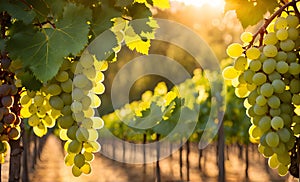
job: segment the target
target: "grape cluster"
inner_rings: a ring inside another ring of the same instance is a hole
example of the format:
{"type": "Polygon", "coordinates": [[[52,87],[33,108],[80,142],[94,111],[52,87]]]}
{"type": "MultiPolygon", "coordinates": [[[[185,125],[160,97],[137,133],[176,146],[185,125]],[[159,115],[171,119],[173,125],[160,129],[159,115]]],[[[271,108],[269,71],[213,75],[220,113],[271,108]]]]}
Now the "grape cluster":
{"type": "Polygon", "coordinates": [[[106,70],[108,66],[107,62],[100,62],[86,52],[82,54],[80,61],[70,61],[66,60],[63,64],[55,78],[46,86],[46,92],[50,94],[51,96],[49,100],[52,107],[53,108],[61,111],[61,116],[58,117],[57,124],[60,129],[60,138],[66,141],[65,145],[65,149],[68,153],[65,158],[65,164],[68,166],[72,166],[72,172],[75,177],[79,176],[83,173],[88,175],[91,171],[90,163],[94,157],[94,153],[100,151],[100,146],[97,141],[98,137],[98,133],[97,129],[100,129],[103,125],[102,119],[94,116],[95,114],[94,109],[100,106],[101,101],[97,94],[101,94],[104,92],[105,88],[102,83],[104,79],[104,74],[101,72],[106,70]]]}
{"type": "Polygon", "coordinates": [[[45,92],[43,88],[39,91],[31,91],[27,90],[22,92],[21,95],[20,103],[22,106],[21,112],[21,116],[28,119],[28,125],[32,127],[34,132],[37,136],[41,137],[47,134],[48,130],[48,128],[51,128],[55,126],[56,120],[60,115],[60,111],[52,108],[49,101],[50,97],[50,95],[45,92]]]}
{"type": "Polygon", "coordinates": [[[0,163],[3,163],[6,154],[9,147],[8,140],[16,140],[20,138],[21,130],[20,123],[21,125],[21,120],[19,116],[20,108],[18,104],[19,96],[19,92],[17,88],[14,83],[15,81],[13,73],[9,71],[10,59],[6,58],[1,58],[0,65],[0,163]]]}
{"type": "Polygon", "coordinates": [[[252,126],[249,128],[250,140],[255,143],[259,143],[258,148],[259,152],[269,159],[268,163],[271,168],[277,169],[279,174],[283,176],[286,175],[291,165],[291,149],[294,147],[296,138],[300,133],[300,113],[296,111],[300,104],[300,80],[299,75],[300,71],[299,56],[299,47],[300,43],[299,34],[299,21],[298,17],[292,14],[286,15],[282,12],[281,16],[276,17],[271,24],[268,25],[261,35],[260,42],[256,42],[255,37],[249,32],[245,32],[241,35],[241,39],[244,44],[233,43],[227,49],[227,54],[234,59],[234,65],[226,67],[223,71],[224,78],[231,80],[232,84],[235,88],[235,94],[241,98],[246,98],[244,104],[247,109],[247,114],[251,119],[252,126]]]}

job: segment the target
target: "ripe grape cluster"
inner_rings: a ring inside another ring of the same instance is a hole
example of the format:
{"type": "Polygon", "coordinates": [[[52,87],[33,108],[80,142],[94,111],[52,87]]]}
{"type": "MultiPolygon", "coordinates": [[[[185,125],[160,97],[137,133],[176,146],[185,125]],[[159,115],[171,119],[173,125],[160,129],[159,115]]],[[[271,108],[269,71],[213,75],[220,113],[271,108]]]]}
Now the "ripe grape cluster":
{"type": "Polygon", "coordinates": [[[292,150],[295,144],[296,138],[300,133],[300,118],[299,114],[300,98],[300,80],[299,75],[300,71],[299,56],[299,47],[300,43],[299,34],[299,19],[291,10],[288,15],[282,11],[279,16],[275,16],[273,21],[263,26],[257,34],[253,35],[249,32],[244,32],[241,36],[243,45],[236,43],[231,44],[227,49],[227,54],[234,59],[234,65],[226,67],[223,71],[224,78],[231,80],[232,84],[235,88],[235,94],[241,98],[246,98],[244,104],[247,109],[247,114],[251,119],[252,126],[249,128],[250,140],[255,143],[259,143],[258,148],[259,152],[265,157],[269,159],[268,163],[271,168],[277,169],[279,174],[283,176],[286,175],[291,165],[292,150]],[[261,39],[256,42],[256,36],[260,35],[261,39]]]}
{"type": "Polygon", "coordinates": [[[9,140],[16,140],[20,138],[21,130],[20,126],[21,120],[19,116],[20,108],[18,104],[19,96],[19,92],[17,88],[14,83],[15,81],[13,73],[9,71],[9,67],[11,62],[9,58],[1,58],[0,63],[0,163],[3,163],[6,154],[9,147],[9,140]]]}
{"type": "Polygon", "coordinates": [[[104,74],[101,72],[106,70],[108,66],[107,62],[99,62],[92,56],[86,52],[84,52],[79,61],[70,61],[66,60],[63,64],[55,78],[46,86],[46,92],[50,94],[51,96],[49,100],[52,107],[53,108],[61,111],[61,115],[57,118],[57,123],[60,129],[60,138],[66,141],[65,146],[66,153],[68,153],[65,158],[65,164],[68,166],[72,166],[72,174],[77,177],[83,173],[88,175],[91,171],[90,163],[94,157],[94,153],[100,151],[100,146],[97,141],[98,137],[98,129],[102,128],[103,122],[100,117],[95,117],[94,109],[100,106],[101,101],[98,95],[103,93],[105,89],[104,85],[102,83],[104,79],[104,74]]]}

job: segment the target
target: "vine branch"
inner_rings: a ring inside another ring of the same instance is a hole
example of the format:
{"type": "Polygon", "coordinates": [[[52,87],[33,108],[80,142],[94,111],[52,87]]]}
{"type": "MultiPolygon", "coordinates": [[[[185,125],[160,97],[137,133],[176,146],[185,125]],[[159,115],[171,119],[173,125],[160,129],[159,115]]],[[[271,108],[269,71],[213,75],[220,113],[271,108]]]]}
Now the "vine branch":
{"type": "Polygon", "coordinates": [[[254,43],[258,35],[260,35],[261,36],[260,41],[260,47],[262,44],[263,36],[266,32],[266,29],[271,22],[287,8],[287,7],[291,6],[295,7],[294,8],[297,16],[297,11],[300,14],[297,8],[296,3],[300,1],[300,0],[294,0],[292,1],[287,3],[281,7],[267,19],[266,20],[265,22],[253,36],[253,38],[252,40],[246,48],[247,49],[249,49],[254,43]]]}

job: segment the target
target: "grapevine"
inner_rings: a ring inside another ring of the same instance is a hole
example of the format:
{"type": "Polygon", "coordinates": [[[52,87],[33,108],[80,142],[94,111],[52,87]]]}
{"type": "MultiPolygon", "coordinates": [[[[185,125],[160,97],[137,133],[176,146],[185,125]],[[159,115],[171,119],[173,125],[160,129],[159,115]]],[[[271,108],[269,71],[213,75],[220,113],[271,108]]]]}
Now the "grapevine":
{"type": "Polygon", "coordinates": [[[283,176],[290,172],[294,177],[299,177],[298,169],[299,161],[295,160],[298,156],[299,144],[299,117],[300,119],[299,106],[300,83],[299,76],[300,71],[299,56],[299,12],[297,6],[298,1],[292,1],[286,3],[270,16],[259,30],[253,36],[250,32],[246,32],[241,35],[242,45],[238,43],[231,44],[227,49],[227,54],[234,59],[234,64],[225,68],[223,71],[224,78],[228,79],[235,88],[235,94],[241,98],[245,98],[244,105],[247,110],[247,114],[251,119],[252,126],[249,128],[250,140],[254,143],[258,143],[258,150],[264,157],[268,158],[268,163],[271,168],[277,169],[279,175],[283,176]]]}

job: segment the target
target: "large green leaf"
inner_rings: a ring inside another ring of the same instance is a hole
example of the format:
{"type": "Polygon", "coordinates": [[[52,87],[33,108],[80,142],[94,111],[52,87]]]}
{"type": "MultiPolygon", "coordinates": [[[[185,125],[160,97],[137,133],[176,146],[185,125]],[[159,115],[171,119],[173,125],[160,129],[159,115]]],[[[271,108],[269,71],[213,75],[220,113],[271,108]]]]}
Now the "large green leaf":
{"type": "Polygon", "coordinates": [[[274,8],[278,6],[277,0],[259,0],[255,1],[241,0],[224,0],[226,1],[225,10],[227,11],[231,10],[235,10],[238,18],[244,28],[247,28],[248,26],[255,25],[261,20],[263,20],[265,14],[268,12],[272,13],[274,10],[274,8]]]}
{"type": "Polygon", "coordinates": [[[102,1],[101,2],[101,6],[99,6],[93,9],[93,19],[92,30],[95,36],[99,36],[98,35],[112,27],[113,24],[111,20],[112,19],[116,17],[120,17],[122,16],[122,12],[121,9],[116,8],[114,2],[115,1],[108,0],[104,0],[102,1]]]}
{"type": "Polygon", "coordinates": [[[10,54],[13,59],[20,59],[22,62],[24,67],[28,67],[32,71],[36,78],[44,82],[45,82],[51,79],[55,76],[61,65],[64,58],[70,54],[77,55],[85,47],[88,42],[88,38],[89,26],[87,22],[91,17],[91,12],[89,9],[70,3],[65,6],[63,16],[56,24],[56,28],[54,29],[50,28],[39,31],[34,30],[33,27],[27,26],[13,36],[11,40],[8,43],[8,47],[10,54]]]}
{"type": "Polygon", "coordinates": [[[0,12],[5,11],[9,13],[12,17],[22,21],[26,24],[28,24],[32,22],[35,16],[36,15],[34,11],[24,4],[19,1],[14,0],[10,1],[4,0],[0,0],[0,12]]]}

